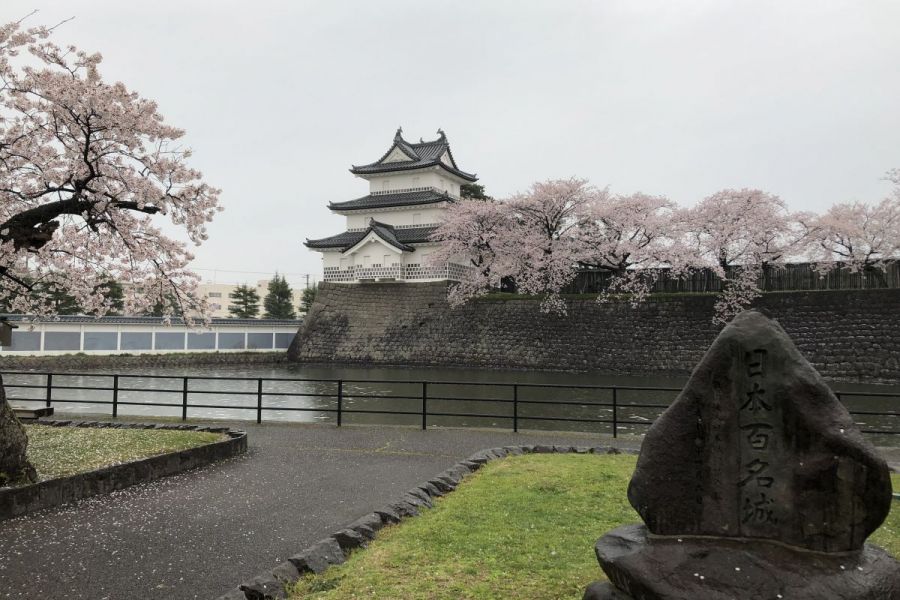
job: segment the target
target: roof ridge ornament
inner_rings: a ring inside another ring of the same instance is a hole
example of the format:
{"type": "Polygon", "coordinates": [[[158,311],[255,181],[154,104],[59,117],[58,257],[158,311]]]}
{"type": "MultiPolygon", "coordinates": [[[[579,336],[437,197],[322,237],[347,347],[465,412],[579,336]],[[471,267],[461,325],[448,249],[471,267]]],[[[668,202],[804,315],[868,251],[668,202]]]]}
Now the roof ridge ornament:
{"type": "Polygon", "coordinates": [[[421,137],[418,144],[403,139],[402,126],[397,128],[392,145],[388,149],[378,160],[370,164],[358,165],[351,165],[350,172],[369,180],[369,175],[375,175],[400,171],[408,171],[433,167],[442,167],[450,173],[467,181],[477,181],[477,176],[461,170],[456,164],[449,147],[449,142],[445,131],[441,128],[437,129],[438,139],[425,141],[421,137]],[[441,159],[444,152],[448,154],[448,159],[441,159]]]}

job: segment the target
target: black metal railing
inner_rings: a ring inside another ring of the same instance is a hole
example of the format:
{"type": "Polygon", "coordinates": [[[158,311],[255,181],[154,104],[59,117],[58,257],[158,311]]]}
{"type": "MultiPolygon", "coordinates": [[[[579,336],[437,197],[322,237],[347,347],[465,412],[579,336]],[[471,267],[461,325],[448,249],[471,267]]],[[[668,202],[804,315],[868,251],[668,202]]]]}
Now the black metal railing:
{"type": "MultiPolygon", "coordinates": [[[[402,416],[426,429],[436,418],[481,419],[504,420],[516,432],[528,422],[561,423],[582,423],[605,426],[615,438],[622,432],[651,425],[658,414],[668,407],[681,388],[604,385],[585,385],[479,382],[285,378],[81,373],[48,373],[28,371],[6,371],[4,385],[7,390],[40,390],[31,397],[7,397],[14,402],[43,402],[47,406],[70,403],[108,406],[112,417],[119,417],[119,408],[124,406],[163,407],[180,411],[180,419],[187,420],[190,409],[222,409],[254,412],[256,422],[261,423],[266,412],[312,412],[332,415],[337,426],[342,426],[348,415],[379,415],[402,416]],[[254,403],[220,404],[197,401],[209,395],[250,397],[254,403]],[[176,396],[178,402],[128,399],[125,393],[176,396]],[[289,406],[283,401],[292,398],[318,399],[316,406],[289,406]],[[453,402],[487,406],[488,412],[461,409],[452,411],[453,402]],[[163,387],[142,387],[133,380],[165,380],[163,387]],[[91,398],[59,397],[67,391],[90,392],[91,398]],[[476,397],[452,393],[474,387],[482,392],[476,397]],[[243,385],[244,389],[222,389],[224,382],[243,385]],[[300,384],[306,389],[285,391],[284,386],[300,384]],[[215,389],[202,389],[196,384],[211,381],[215,389]],[[94,394],[109,391],[109,400],[98,399],[94,394]],[[37,379],[32,383],[20,383],[21,378],[37,379]],[[387,407],[371,407],[372,400],[387,407]],[[98,379],[106,381],[108,385],[93,384],[98,379]],[[497,414],[502,406],[509,407],[503,414],[497,414]],[[87,378],[73,384],[70,378],[87,378]],[[539,408],[550,408],[550,412],[539,412],[539,408]],[[632,399],[623,401],[623,395],[629,395],[632,399]]],[[[900,435],[900,412],[895,411],[848,408],[865,434],[900,435]]],[[[847,405],[846,399],[882,403],[900,400],[900,392],[873,392],[835,391],[836,397],[847,405]]]]}

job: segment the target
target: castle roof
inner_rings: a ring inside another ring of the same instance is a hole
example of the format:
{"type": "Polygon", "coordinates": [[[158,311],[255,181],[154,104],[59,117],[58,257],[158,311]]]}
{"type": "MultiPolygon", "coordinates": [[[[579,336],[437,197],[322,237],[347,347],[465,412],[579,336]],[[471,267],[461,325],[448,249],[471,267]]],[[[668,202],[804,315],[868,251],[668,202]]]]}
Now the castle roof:
{"type": "Polygon", "coordinates": [[[363,197],[348,201],[329,204],[329,209],[336,212],[404,206],[412,206],[445,202],[454,202],[453,198],[446,193],[431,189],[426,190],[404,191],[371,194],[363,197]]]}
{"type": "Polygon", "coordinates": [[[305,245],[311,249],[338,249],[345,251],[353,247],[372,232],[388,244],[400,250],[407,251],[415,250],[409,244],[429,242],[432,233],[438,228],[434,225],[422,227],[406,228],[398,228],[372,220],[367,229],[358,231],[347,231],[337,235],[315,240],[306,239],[305,245]]]}
{"type": "Polygon", "coordinates": [[[452,174],[468,181],[477,181],[477,176],[459,169],[452,155],[446,136],[442,130],[438,130],[439,137],[435,140],[416,143],[410,143],[402,138],[402,128],[398,128],[392,145],[382,157],[370,164],[351,167],[350,172],[359,175],[379,174],[438,166],[452,174]]]}

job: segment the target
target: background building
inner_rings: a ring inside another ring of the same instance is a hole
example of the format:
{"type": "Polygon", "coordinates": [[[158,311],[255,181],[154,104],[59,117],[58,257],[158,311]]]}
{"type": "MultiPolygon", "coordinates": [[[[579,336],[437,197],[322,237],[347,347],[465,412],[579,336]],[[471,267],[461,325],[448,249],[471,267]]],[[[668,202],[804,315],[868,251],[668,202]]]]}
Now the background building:
{"type": "Polygon", "coordinates": [[[346,217],[346,231],[326,238],[307,240],[305,246],[323,254],[323,281],[351,283],[376,280],[427,281],[458,279],[465,267],[455,264],[431,265],[427,258],[438,244],[430,239],[449,204],[460,200],[460,185],[477,181],[477,177],[458,168],[444,131],[439,130],[437,140],[411,143],[402,138],[402,129],[398,129],[391,146],[380,159],[370,164],[351,167],[351,173],[369,182],[369,194],[353,200],[329,204],[329,210],[346,217]]]}
{"type": "MultiPolygon", "coordinates": [[[[226,318],[230,317],[228,309],[231,304],[229,296],[240,284],[204,282],[198,286],[198,297],[206,298],[209,304],[209,316],[215,318],[226,318]]],[[[268,291],[269,280],[260,280],[254,285],[260,300],[260,317],[264,313],[263,302],[268,291]]],[[[299,311],[300,302],[303,292],[303,287],[292,287],[293,305],[295,310],[299,311]]],[[[254,287],[251,283],[246,285],[254,287]]]]}

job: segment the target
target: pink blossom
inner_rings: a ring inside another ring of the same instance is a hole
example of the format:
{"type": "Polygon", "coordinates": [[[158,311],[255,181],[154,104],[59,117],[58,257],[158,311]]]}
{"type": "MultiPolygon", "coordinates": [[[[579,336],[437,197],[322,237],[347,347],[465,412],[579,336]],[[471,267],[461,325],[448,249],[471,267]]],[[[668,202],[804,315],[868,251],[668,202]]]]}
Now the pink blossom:
{"type": "Polygon", "coordinates": [[[724,281],[724,289],[715,306],[714,322],[725,323],[762,294],[758,284],[761,269],[783,265],[787,258],[801,253],[809,232],[799,224],[799,216],[790,214],[783,200],[761,189],[723,189],[704,199],[694,208],[684,211],[681,219],[684,229],[682,240],[692,248],[696,264],[713,270],[724,281]]]}
{"type": "Polygon", "coordinates": [[[123,83],[105,83],[99,74],[100,54],[89,54],[73,47],[64,50],[49,41],[51,30],[41,27],[24,29],[19,21],[0,27],[0,260],[0,298],[13,310],[44,316],[53,312],[49,301],[34,289],[36,284],[50,281],[76,298],[88,312],[102,316],[111,306],[99,284],[112,278],[124,284],[126,311],[134,313],[169,298],[186,317],[205,308],[194,292],[198,278],[187,268],[192,256],[184,243],[167,238],[153,222],[154,215],[164,216],[183,229],[189,241],[197,246],[207,238],[206,225],[219,210],[219,191],[203,181],[200,173],[186,165],[191,152],[176,143],[184,132],[165,123],[155,103],[127,89],[123,83]],[[32,58],[21,56],[22,49],[32,58]]]}
{"type": "Polygon", "coordinates": [[[834,204],[825,214],[809,220],[810,240],[808,247],[808,256],[811,261],[816,262],[823,273],[842,265],[854,272],[868,269],[883,270],[887,260],[900,258],[900,171],[892,171],[897,188],[893,190],[892,195],[875,204],[859,202],[834,204]]]}
{"type": "Polygon", "coordinates": [[[486,293],[489,289],[498,285],[501,274],[495,270],[497,261],[497,248],[501,239],[509,235],[511,213],[504,204],[491,200],[460,200],[447,210],[444,220],[432,237],[443,243],[431,256],[430,263],[437,265],[452,263],[468,266],[466,278],[451,288],[449,298],[451,305],[457,306],[472,298],[486,293]]]}

